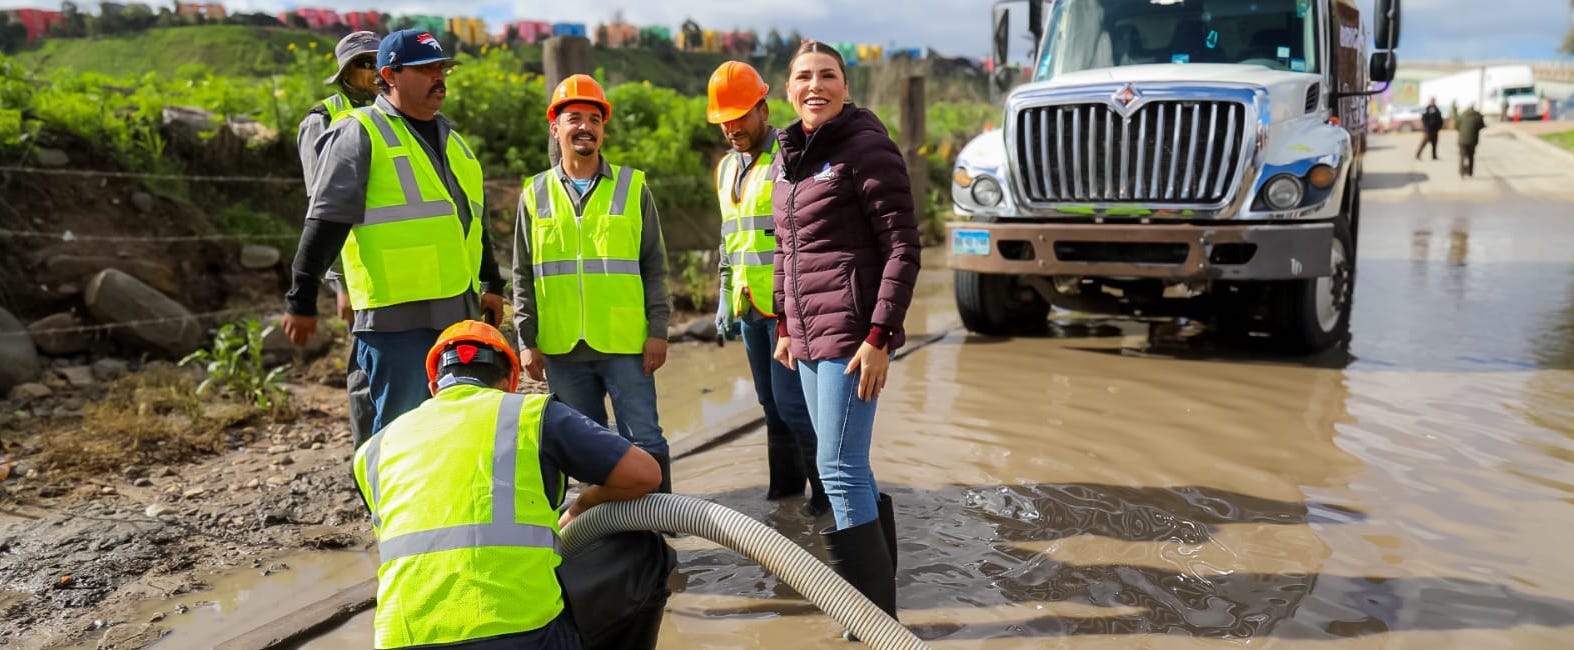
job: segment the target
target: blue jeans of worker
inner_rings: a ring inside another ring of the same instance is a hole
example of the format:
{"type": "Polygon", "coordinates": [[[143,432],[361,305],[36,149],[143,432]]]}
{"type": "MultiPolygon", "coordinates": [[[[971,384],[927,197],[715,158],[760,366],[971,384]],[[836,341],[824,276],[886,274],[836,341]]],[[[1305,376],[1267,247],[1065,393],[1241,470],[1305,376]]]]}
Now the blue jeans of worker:
{"type": "MultiPolygon", "coordinates": [[[[780,423],[795,436],[797,445],[802,449],[814,451],[817,445],[815,433],[799,378],[792,371],[773,359],[777,339],[776,330],[777,319],[763,316],[751,307],[740,321],[740,332],[758,400],[762,407],[768,422],[774,420],[780,423]]],[[[806,467],[805,471],[815,471],[814,467],[806,467]]]]}
{"type": "Polygon", "coordinates": [[[643,450],[654,455],[668,454],[668,446],[659,423],[654,376],[646,376],[643,371],[643,355],[614,355],[604,359],[585,361],[570,361],[547,356],[544,364],[550,388],[563,402],[603,426],[609,426],[605,400],[610,396],[619,434],[643,450]]]}
{"type": "Polygon", "coordinates": [[[414,409],[431,396],[425,363],[427,353],[435,343],[440,333],[438,329],[415,329],[395,332],[357,332],[355,351],[357,364],[366,375],[373,409],[372,433],[379,432],[400,415],[414,409]]]}
{"type": "Polygon", "coordinates": [[[818,441],[817,458],[818,472],[830,502],[837,529],[843,530],[878,519],[877,501],[879,492],[869,460],[873,424],[878,399],[862,400],[857,397],[858,373],[844,374],[851,358],[812,361],[797,360],[798,373],[818,441]]]}

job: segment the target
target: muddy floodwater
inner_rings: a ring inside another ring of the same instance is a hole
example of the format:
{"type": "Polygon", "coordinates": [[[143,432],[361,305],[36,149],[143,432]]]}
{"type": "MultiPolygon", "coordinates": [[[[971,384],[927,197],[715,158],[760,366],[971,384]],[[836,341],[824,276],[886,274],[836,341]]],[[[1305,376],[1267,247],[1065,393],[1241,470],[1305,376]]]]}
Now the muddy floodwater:
{"type": "MultiPolygon", "coordinates": [[[[899,603],[902,620],[938,648],[1200,648],[1250,645],[1292,648],[1567,648],[1574,623],[1574,562],[1568,550],[1574,519],[1574,203],[1524,195],[1491,178],[1472,179],[1491,196],[1454,198],[1405,189],[1407,171],[1373,179],[1362,226],[1350,350],[1295,360],[1152,335],[1146,323],[1065,319],[1042,338],[989,339],[966,335],[956,320],[942,253],[930,250],[909,329],[913,342],[937,338],[896,364],[879,409],[874,454],[875,475],[895,500],[900,542],[899,603]]],[[[680,538],[680,566],[661,639],[665,648],[842,648],[839,626],[740,555],[695,538],[680,538]]],[[[764,502],[764,435],[758,431],[676,462],[675,491],[719,501],[766,521],[818,552],[817,523],[798,513],[801,501],[764,502]]],[[[746,384],[715,382],[716,373],[742,370],[741,346],[694,356],[734,355],[705,372],[664,374],[663,402],[693,422],[748,396],[746,384]],[[679,375],[713,383],[701,397],[668,397],[679,375]]],[[[369,647],[369,613],[307,648],[369,647]]],[[[181,647],[178,633],[158,647],[181,647]]]]}

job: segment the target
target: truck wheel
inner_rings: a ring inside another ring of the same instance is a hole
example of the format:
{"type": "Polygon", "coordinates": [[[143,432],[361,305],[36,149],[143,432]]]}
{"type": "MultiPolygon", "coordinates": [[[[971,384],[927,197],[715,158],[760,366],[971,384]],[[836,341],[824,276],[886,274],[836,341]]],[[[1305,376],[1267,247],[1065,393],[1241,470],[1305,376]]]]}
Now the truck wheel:
{"type": "Polygon", "coordinates": [[[1325,277],[1285,282],[1282,288],[1278,337],[1289,351],[1308,354],[1322,351],[1342,343],[1348,337],[1355,275],[1355,247],[1350,225],[1350,217],[1344,216],[1337,221],[1330,251],[1332,275],[1325,277]]]}
{"type": "Polygon", "coordinates": [[[1030,289],[1018,286],[1013,276],[957,270],[953,273],[956,305],[964,327],[971,332],[988,336],[1001,336],[1036,333],[1046,330],[1049,304],[1030,289]],[[1024,298],[1023,293],[1031,294],[1031,298],[1024,298]]]}

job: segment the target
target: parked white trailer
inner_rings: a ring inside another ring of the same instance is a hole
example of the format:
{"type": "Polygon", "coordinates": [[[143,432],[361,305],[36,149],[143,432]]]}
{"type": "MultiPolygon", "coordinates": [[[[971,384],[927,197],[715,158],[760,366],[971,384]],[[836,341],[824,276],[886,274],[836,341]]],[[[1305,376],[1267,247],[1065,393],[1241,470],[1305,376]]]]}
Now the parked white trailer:
{"type": "Polygon", "coordinates": [[[1478,68],[1423,81],[1420,86],[1420,98],[1423,103],[1435,98],[1439,107],[1447,114],[1453,105],[1462,111],[1473,103],[1483,115],[1503,117],[1505,105],[1511,115],[1517,112],[1522,119],[1539,119],[1541,106],[1536,90],[1534,72],[1529,65],[1507,65],[1478,68]]]}

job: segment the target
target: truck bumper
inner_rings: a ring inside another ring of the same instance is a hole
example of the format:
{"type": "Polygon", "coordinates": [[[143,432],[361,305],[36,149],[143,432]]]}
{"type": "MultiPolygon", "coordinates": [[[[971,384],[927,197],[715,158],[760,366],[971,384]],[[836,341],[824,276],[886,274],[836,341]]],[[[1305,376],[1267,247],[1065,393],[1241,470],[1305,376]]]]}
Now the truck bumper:
{"type": "Polygon", "coordinates": [[[1149,278],[1177,280],[1278,280],[1323,277],[1331,274],[1331,251],[1334,226],[1329,222],[1280,224],[1224,224],[1210,225],[1172,224],[948,223],[948,262],[953,269],[993,274],[1149,278]]]}

